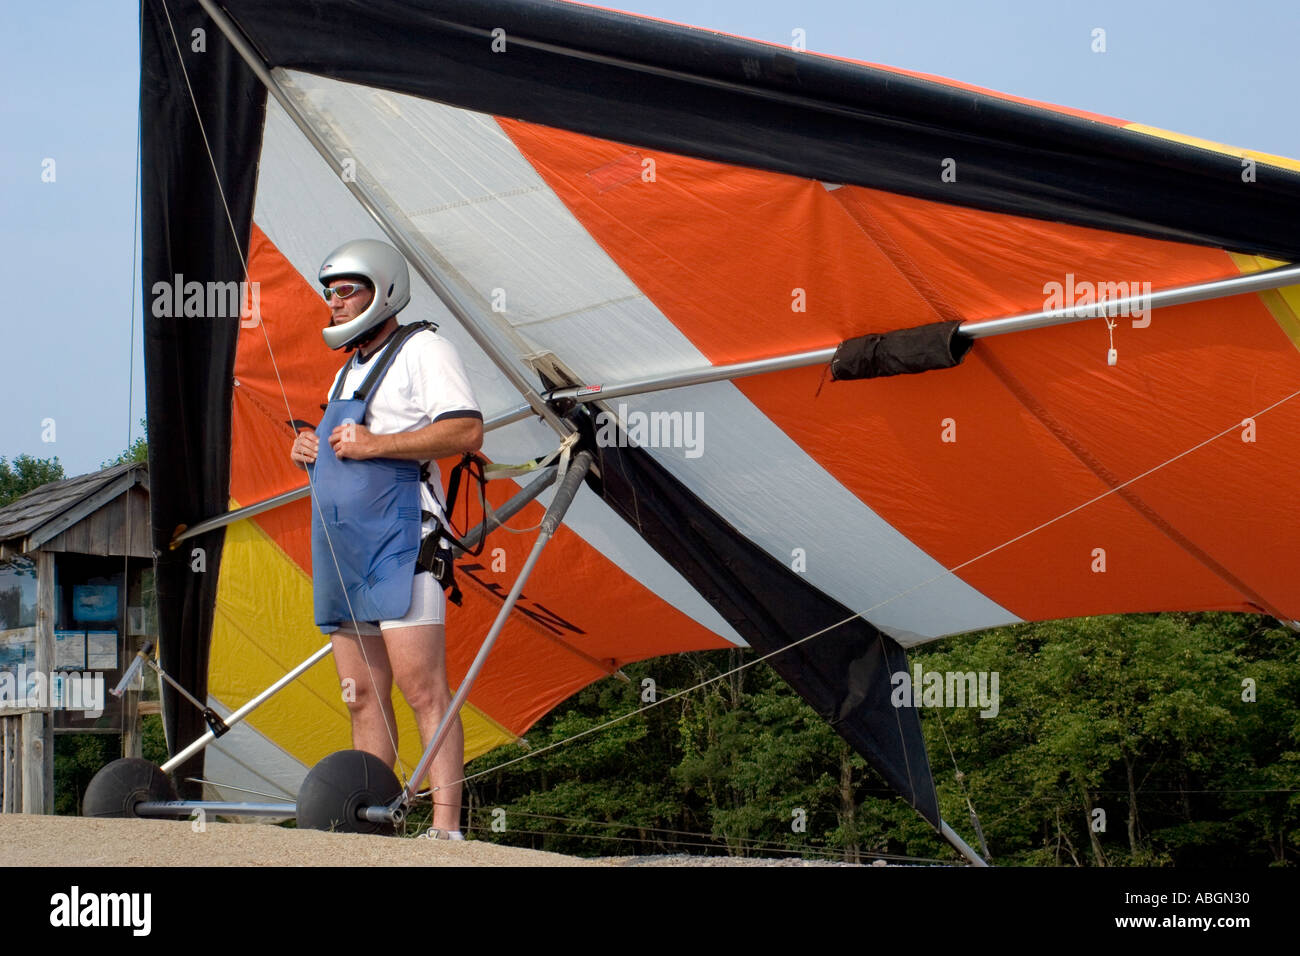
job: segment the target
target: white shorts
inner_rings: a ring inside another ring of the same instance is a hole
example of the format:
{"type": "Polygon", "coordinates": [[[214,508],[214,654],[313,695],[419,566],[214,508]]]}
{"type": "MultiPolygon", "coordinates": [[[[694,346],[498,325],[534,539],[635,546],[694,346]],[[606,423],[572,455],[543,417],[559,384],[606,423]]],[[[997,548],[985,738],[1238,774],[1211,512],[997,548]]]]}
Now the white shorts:
{"type": "MultiPolygon", "coordinates": [[[[356,632],[364,636],[379,636],[381,630],[429,624],[445,624],[446,597],[443,589],[431,573],[419,571],[413,577],[411,604],[406,615],[401,619],[380,621],[378,628],[371,622],[358,622],[356,632]]],[[[342,622],[340,630],[353,631],[352,622],[342,622]]]]}

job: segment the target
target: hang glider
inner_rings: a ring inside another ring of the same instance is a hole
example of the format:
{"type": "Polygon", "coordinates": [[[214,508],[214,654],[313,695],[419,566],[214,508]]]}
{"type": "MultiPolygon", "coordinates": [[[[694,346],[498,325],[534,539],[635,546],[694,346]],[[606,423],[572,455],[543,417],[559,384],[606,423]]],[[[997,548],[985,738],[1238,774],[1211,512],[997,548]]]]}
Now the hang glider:
{"type": "MultiPolygon", "coordinates": [[[[328,316],[313,283],[322,255],[347,237],[387,238],[419,276],[405,319],[436,321],[464,358],[490,429],[483,450],[493,461],[529,461],[575,430],[594,466],[510,616],[464,711],[469,757],[514,739],[569,694],[639,658],[742,644],[773,655],[769,663],[935,827],[944,829],[915,710],[892,706],[890,674],[907,670],[906,648],[952,634],[1021,621],[1162,609],[1225,609],[1300,619],[1288,530],[1300,526],[1300,473],[1290,464],[1300,427],[1300,289],[1290,264],[1300,252],[1300,164],[926,77],[564,2],[475,0],[439,3],[146,0],[142,53],[144,291],[153,302],[160,282],[180,308],[145,318],[162,666],[222,718],[321,650],[312,620],[308,504],[287,454],[296,423],[313,423],[339,361],[318,335],[328,316]],[[250,283],[241,314],[184,313],[190,284],[250,283]]],[[[332,672],[314,668],[205,750],[211,778],[291,799],[308,768],[347,742],[348,718],[332,672]]],[[[496,533],[497,554],[462,564],[466,605],[452,616],[450,675],[459,682],[529,550],[528,537],[496,533]]],[[[169,696],[165,720],[173,752],[208,729],[197,708],[169,696]]],[[[513,524],[536,525],[542,500],[525,504],[513,524]]],[[[519,489],[491,487],[494,509],[519,489]]],[[[180,771],[203,776],[201,750],[180,771]]]]}

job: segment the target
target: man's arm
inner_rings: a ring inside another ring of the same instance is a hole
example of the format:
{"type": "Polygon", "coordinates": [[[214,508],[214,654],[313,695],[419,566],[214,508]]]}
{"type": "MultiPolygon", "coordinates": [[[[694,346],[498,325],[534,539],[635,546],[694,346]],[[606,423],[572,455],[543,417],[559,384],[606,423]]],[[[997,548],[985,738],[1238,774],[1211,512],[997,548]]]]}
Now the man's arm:
{"type": "Polygon", "coordinates": [[[341,425],[335,428],[329,439],[337,458],[363,459],[382,457],[421,461],[444,458],[481,449],[483,439],[483,423],[480,417],[454,417],[442,419],[415,431],[381,435],[375,435],[363,425],[341,425]]]}

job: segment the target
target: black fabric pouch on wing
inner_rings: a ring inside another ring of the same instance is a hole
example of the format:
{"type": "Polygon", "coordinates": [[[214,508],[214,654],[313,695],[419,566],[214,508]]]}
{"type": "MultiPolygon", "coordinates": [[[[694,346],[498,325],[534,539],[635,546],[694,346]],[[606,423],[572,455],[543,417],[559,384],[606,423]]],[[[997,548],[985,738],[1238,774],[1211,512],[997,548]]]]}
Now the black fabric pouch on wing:
{"type": "Polygon", "coordinates": [[[915,373],[952,367],[960,363],[975,341],[959,333],[960,321],[946,321],[884,333],[874,333],[846,340],[841,343],[831,361],[832,380],[852,380],[915,373]]]}

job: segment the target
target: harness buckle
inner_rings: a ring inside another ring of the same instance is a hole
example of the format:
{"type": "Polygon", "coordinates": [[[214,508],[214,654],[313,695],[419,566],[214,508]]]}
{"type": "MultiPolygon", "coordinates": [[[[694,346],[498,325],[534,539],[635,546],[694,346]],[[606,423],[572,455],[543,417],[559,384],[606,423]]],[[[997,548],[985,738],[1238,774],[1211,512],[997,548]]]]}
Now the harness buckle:
{"type": "Polygon", "coordinates": [[[441,521],[437,521],[432,532],[422,540],[416,563],[418,572],[426,571],[432,575],[445,591],[449,591],[449,599],[458,606],[462,604],[462,593],[455,581],[454,570],[454,554],[451,548],[442,544],[441,536],[442,526],[441,521]]]}

